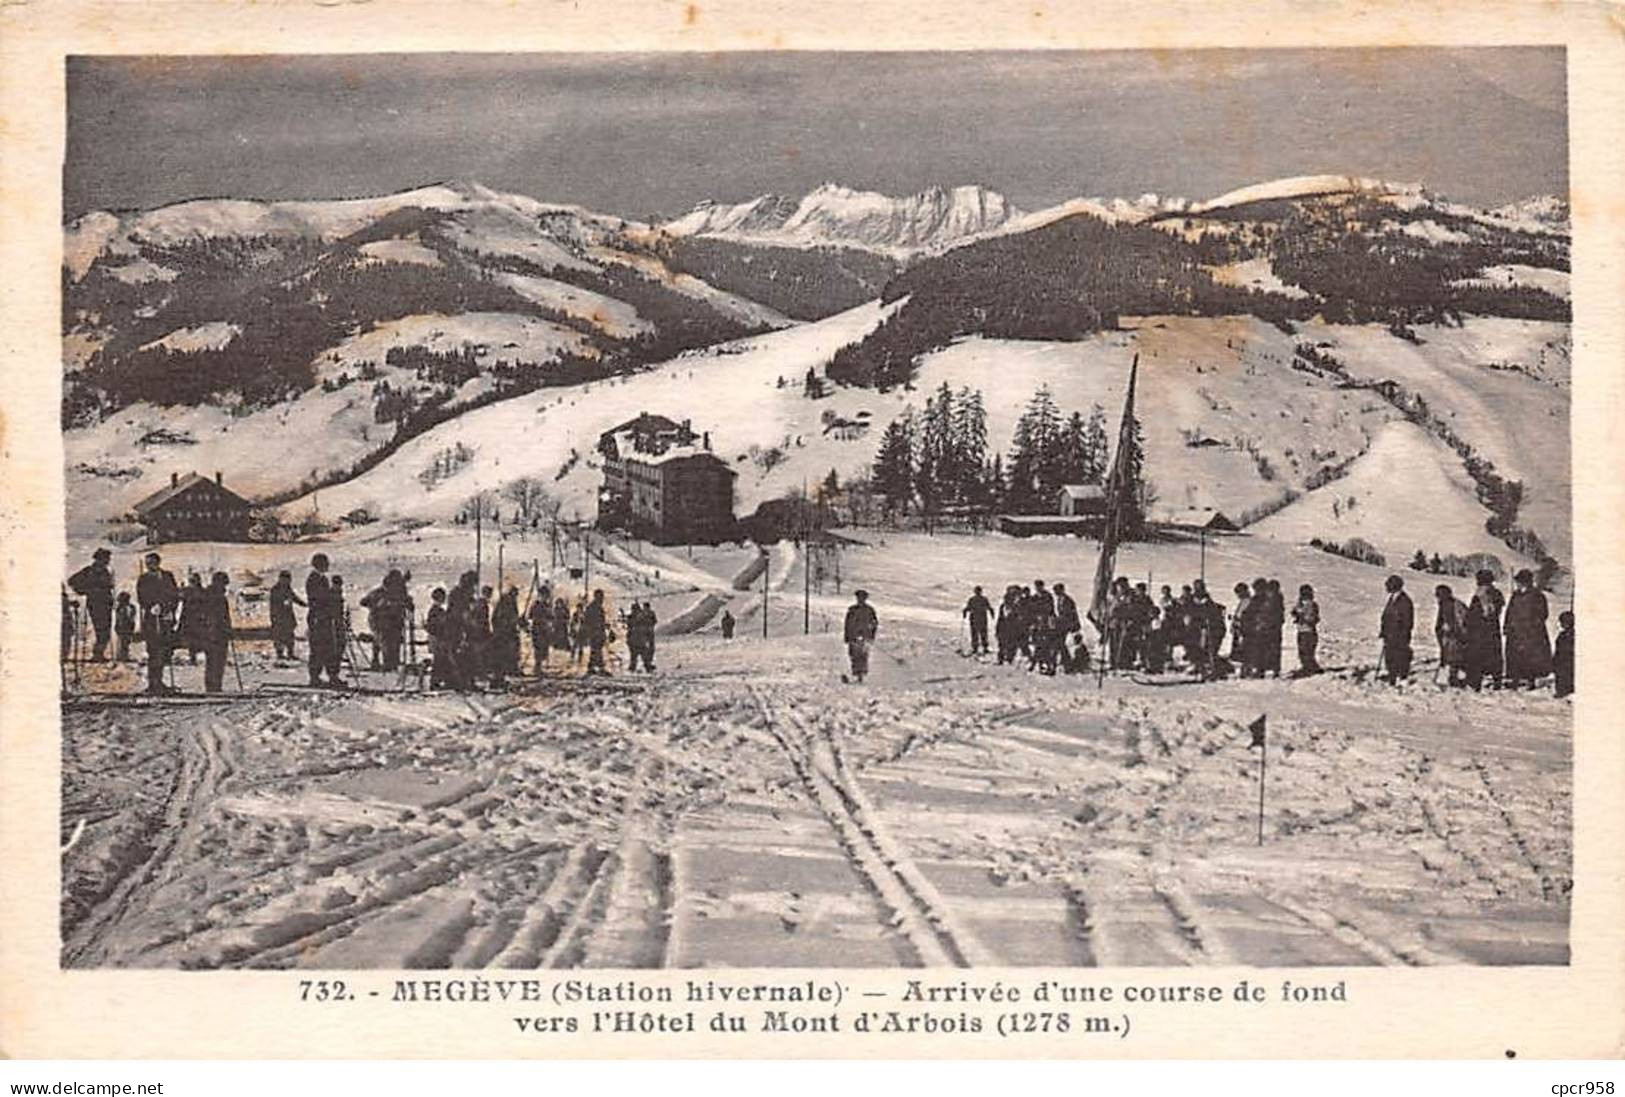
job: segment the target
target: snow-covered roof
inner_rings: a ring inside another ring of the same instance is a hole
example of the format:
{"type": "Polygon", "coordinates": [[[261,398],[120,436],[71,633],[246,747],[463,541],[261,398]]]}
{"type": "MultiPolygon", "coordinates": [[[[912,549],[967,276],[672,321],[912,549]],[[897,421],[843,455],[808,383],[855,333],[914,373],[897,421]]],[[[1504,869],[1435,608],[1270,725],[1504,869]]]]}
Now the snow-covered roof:
{"type": "Polygon", "coordinates": [[[707,458],[715,462],[731,475],[736,475],[735,471],[713,452],[698,445],[682,445],[670,447],[658,455],[635,452],[628,455],[627,460],[649,466],[659,466],[686,459],[707,458]]]}
{"type": "Polygon", "coordinates": [[[1060,486],[1060,492],[1066,497],[1077,500],[1096,499],[1101,499],[1105,497],[1105,491],[1102,486],[1090,484],[1069,484],[1060,486]]]}

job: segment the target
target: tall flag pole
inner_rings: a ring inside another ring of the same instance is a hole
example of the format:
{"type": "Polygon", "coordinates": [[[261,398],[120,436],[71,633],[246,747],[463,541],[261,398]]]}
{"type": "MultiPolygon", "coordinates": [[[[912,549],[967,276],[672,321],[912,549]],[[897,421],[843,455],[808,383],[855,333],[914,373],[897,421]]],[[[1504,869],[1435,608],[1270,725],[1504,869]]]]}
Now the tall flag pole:
{"type": "Polygon", "coordinates": [[[1262,846],[1264,837],[1265,781],[1267,753],[1266,734],[1266,715],[1261,715],[1248,727],[1251,734],[1250,748],[1260,748],[1259,793],[1257,839],[1258,845],[1262,846]]]}
{"type": "Polygon", "coordinates": [[[1123,532],[1125,505],[1137,479],[1137,471],[1133,467],[1134,405],[1138,360],[1137,352],[1133,359],[1120,426],[1118,441],[1106,482],[1106,516],[1102,542],[1095,575],[1092,599],[1086,616],[1100,634],[1102,650],[1100,675],[1103,675],[1107,650],[1108,598],[1114,571],[1117,548],[1123,532]]]}

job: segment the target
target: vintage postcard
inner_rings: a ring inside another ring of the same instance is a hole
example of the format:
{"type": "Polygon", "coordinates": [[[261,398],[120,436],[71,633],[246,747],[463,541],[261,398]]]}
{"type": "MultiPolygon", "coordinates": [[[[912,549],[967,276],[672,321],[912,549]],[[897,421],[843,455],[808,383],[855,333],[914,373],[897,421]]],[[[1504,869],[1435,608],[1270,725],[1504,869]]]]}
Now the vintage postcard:
{"type": "Polygon", "coordinates": [[[1606,6],[1188,8],[1168,5],[936,8],[619,6],[220,5],[191,26],[160,2],[134,27],[104,4],[2,10],[5,234],[4,920],[0,1047],[7,1055],[1611,1056],[1624,1038],[1618,689],[1621,135],[1616,114],[1625,26],[1606,6]]]}

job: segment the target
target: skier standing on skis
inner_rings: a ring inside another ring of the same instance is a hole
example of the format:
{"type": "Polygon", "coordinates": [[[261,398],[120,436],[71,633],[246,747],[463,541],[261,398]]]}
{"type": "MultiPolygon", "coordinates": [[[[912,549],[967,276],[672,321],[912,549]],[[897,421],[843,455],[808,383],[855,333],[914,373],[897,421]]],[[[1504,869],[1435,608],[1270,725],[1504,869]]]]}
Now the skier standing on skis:
{"type": "Polygon", "coordinates": [[[969,620],[971,639],[971,655],[988,653],[988,623],[993,614],[993,608],[980,586],[976,586],[961,615],[969,620]]]}
{"type": "Polygon", "coordinates": [[[861,683],[868,672],[869,662],[869,650],[877,634],[878,620],[874,608],[868,604],[868,594],[866,590],[860,589],[854,592],[855,602],[846,612],[843,634],[848,651],[852,681],[861,683]]]}

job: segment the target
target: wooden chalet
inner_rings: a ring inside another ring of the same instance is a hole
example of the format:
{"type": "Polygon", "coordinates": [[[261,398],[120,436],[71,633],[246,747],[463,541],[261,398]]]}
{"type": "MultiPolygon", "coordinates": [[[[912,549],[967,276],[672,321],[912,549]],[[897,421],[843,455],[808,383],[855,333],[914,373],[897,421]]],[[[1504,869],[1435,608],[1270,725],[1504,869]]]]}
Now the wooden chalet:
{"type": "Polygon", "coordinates": [[[133,511],[146,530],[147,544],[192,541],[247,541],[249,536],[251,503],[224,486],[222,474],[218,470],[212,480],[194,472],[183,477],[172,472],[170,485],[135,503],[133,511]]]}

